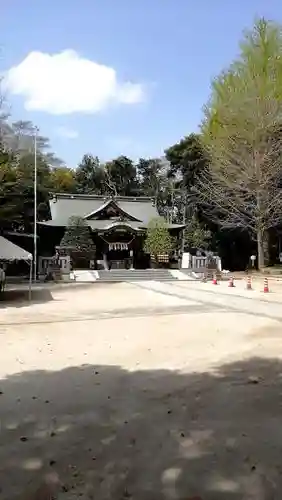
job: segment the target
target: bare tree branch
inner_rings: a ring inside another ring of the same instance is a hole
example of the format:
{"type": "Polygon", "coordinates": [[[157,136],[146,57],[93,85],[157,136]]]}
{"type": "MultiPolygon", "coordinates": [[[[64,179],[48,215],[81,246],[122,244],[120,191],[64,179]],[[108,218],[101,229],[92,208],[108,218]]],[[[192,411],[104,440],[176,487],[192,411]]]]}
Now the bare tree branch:
{"type": "Polygon", "coordinates": [[[117,192],[116,184],[114,182],[111,177],[111,175],[107,167],[104,168],[105,177],[104,181],[106,185],[113,194],[116,197],[118,193],[117,192]]]}
{"type": "Polygon", "coordinates": [[[269,229],[281,224],[282,220],[282,60],[282,40],[281,29],[260,19],[241,47],[242,51],[240,59],[232,64],[229,69],[214,81],[212,99],[205,110],[205,119],[202,130],[205,147],[210,159],[210,166],[200,174],[197,189],[198,195],[207,208],[209,215],[223,227],[244,229],[257,238],[258,244],[259,264],[264,265],[263,239],[269,229]]]}

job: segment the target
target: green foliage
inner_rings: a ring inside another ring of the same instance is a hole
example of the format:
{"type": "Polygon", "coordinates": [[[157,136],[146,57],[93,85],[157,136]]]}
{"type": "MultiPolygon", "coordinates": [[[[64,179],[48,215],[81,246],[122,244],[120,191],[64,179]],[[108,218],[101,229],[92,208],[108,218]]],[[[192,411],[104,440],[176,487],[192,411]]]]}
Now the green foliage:
{"type": "Polygon", "coordinates": [[[282,201],[281,190],[281,161],[282,139],[280,134],[282,110],[282,32],[280,26],[260,18],[255,24],[252,30],[245,33],[241,46],[240,57],[213,82],[211,99],[205,109],[205,117],[202,126],[202,140],[211,159],[208,182],[205,172],[201,180],[201,194],[206,203],[212,206],[217,222],[226,227],[247,229],[252,236],[257,238],[259,267],[264,266],[264,252],[263,241],[268,230],[281,222],[282,201]]]}
{"type": "Polygon", "coordinates": [[[17,194],[15,191],[14,187],[16,183],[16,174],[13,163],[13,159],[12,155],[7,152],[2,146],[0,150],[0,227],[5,228],[12,229],[12,221],[15,221],[16,217],[15,211],[17,200],[17,194]]]}
{"type": "Polygon", "coordinates": [[[211,98],[205,109],[205,118],[202,125],[202,139],[208,144],[218,141],[219,133],[223,137],[230,135],[239,139],[243,133],[250,140],[260,140],[262,134],[275,125],[281,123],[280,109],[282,98],[282,34],[281,27],[264,19],[259,19],[255,24],[252,30],[246,31],[240,46],[241,50],[239,58],[234,61],[227,70],[223,72],[213,81],[211,98]]]}
{"type": "Polygon", "coordinates": [[[90,154],[87,154],[83,156],[81,163],[78,166],[75,173],[76,192],[86,194],[88,193],[99,194],[105,194],[105,178],[103,166],[100,163],[99,158],[90,154]]]}
{"type": "Polygon", "coordinates": [[[193,133],[182,139],[176,144],[172,146],[165,151],[165,155],[170,165],[169,176],[175,176],[181,183],[181,185],[187,188],[191,188],[196,182],[198,174],[207,166],[208,160],[207,155],[202,145],[199,135],[193,133]]]}
{"type": "Polygon", "coordinates": [[[77,216],[73,216],[69,218],[68,225],[66,228],[65,233],[61,241],[60,246],[70,249],[71,252],[77,252],[86,253],[95,256],[95,246],[93,242],[87,225],[83,218],[77,216]]]}
{"type": "MultiPolygon", "coordinates": [[[[48,138],[37,134],[37,178],[38,220],[49,219],[48,197],[50,191],[58,192],[106,195],[149,196],[153,198],[161,215],[170,223],[181,223],[189,219],[192,213],[205,214],[206,219],[224,227],[246,230],[260,241],[260,256],[263,251],[263,242],[267,231],[281,223],[282,203],[281,189],[282,111],[282,34],[280,25],[259,19],[251,30],[245,32],[240,48],[240,56],[212,82],[211,98],[204,109],[204,116],[200,134],[190,134],[166,150],[164,158],[141,158],[136,163],[124,155],[104,163],[92,154],[84,155],[76,169],[69,169],[52,153],[48,138]]],[[[34,132],[34,125],[28,121],[10,122],[0,108],[0,227],[31,231],[33,230],[34,132]]],[[[150,254],[168,253],[173,245],[164,222],[160,219],[151,222],[145,247],[150,254]]],[[[198,222],[201,218],[191,218],[185,231],[185,245],[206,248],[210,240],[210,232],[198,222]]],[[[89,233],[83,229],[87,244],[79,243],[83,224],[72,221],[64,237],[77,248],[85,248],[92,243],[89,233]]]]}
{"type": "Polygon", "coordinates": [[[169,254],[172,250],[173,246],[173,242],[168,230],[165,221],[161,218],[156,218],[151,220],[148,226],[146,239],[144,248],[146,252],[154,256],[157,261],[158,255],[163,254],[169,254]]]}
{"type": "Polygon", "coordinates": [[[157,158],[150,158],[148,159],[140,158],[137,164],[137,168],[139,183],[140,192],[145,195],[157,198],[159,194],[163,191],[165,184],[165,175],[163,162],[157,158]]]}
{"type": "Polygon", "coordinates": [[[105,188],[107,192],[113,195],[117,195],[117,194],[126,196],[133,195],[138,193],[138,183],[136,177],[136,168],[132,160],[125,156],[120,156],[118,158],[106,163],[104,167],[105,182],[105,188]]]}
{"type": "Polygon", "coordinates": [[[172,205],[174,208],[173,217],[167,217],[171,222],[182,223],[189,219],[195,211],[202,212],[204,208],[200,199],[196,195],[196,189],[199,177],[207,170],[209,163],[208,155],[202,144],[201,139],[199,134],[190,133],[190,135],[183,138],[176,144],[166,150],[165,154],[170,166],[168,173],[168,177],[175,182],[172,186],[173,201],[172,205]]]}
{"type": "Polygon", "coordinates": [[[192,248],[203,249],[207,249],[212,236],[211,231],[204,227],[200,224],[197,217],[193,215],[190,221],[187,225],[184,231],[184,237],[185,247],[192,248]]]}
{"type": "Polygon", "coordinates": [[[75,172],[71,169],[67,167],[56,167],[51,170],[49,182],[51,191],[59,193],[75,193],[77,190],[77,183],[75,175],[75,172]]]}
{"type": "MultiPolygon", "coordinates": [[[[9,123],[6,117],[0,117],[0,128],[1,132],[0,143],[0,224],[2,228],[27,231],[32,231],[34,214],[34,154],[35,132],[33,124],[30,122],[19,121],[14,123],[9,123]]],[[[47,220],[50,216],[48,198],[48,192],[50,188],[50,177],[54,156],[50,151],[46,152],[49,147],[49,140],[38,133],[37,138],[37,210],[38,220],[47,220]]]]}
{"type": "MultiPolygon", "coordinates": [[[[148,196],[153,197],[161,215],[171,222],[182,222],[183,193],[178,188],[179,174],[175,173],[175,178],[169,176],[170,163],[163,158],[141,159],[135,164],[129,157],[121,156],[104,164],[100,162],[99,158],[90,154],[84,156],[75,170],[60,164],[56,164],[55,158],[50,149],[48,139],[43,137],[38,132],[37,139],[38,152],[37,157],[37,176],[38,220],[47,220],[50,216],[48,202],[49,192],[57,192],[108,195],[148,196]]],[[[5,122],[7,133],[5,151],[5,164],[0,162],[0,179],[2,183],[0,190],[0,220],[9,226],[27,231],[32,231],[33,221],[34,141],[34,128],[32,123],[20,121],[10,125],[5,122]],[[13,152],[7,155],[8,150],[13,152]]]]}
{"type": "Polygon", "coordinates": [[[121,195],[136,195],[138,190],[138,183],[136,175],[136,168],[132,160],[125,156],[121,156],[111,161],[104,164],[104,165],[100,163],[99,158],[88,154],[83,157],[82,161],[78,166],[75,173],[76,191],[82,193],[90,193],[104,195],[104,194],[121,195]]]}

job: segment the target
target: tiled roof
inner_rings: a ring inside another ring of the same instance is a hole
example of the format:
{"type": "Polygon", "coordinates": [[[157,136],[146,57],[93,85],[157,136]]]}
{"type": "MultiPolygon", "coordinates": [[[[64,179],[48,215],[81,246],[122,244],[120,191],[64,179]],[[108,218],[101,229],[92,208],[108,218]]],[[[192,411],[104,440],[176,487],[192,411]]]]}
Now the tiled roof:
{"type": "MultiPolygon", "coordinates": [[[[102,209],[106,202],[112,198],[108,197],[93,195],[80,195],[56,194],[50,201],[50,205],[52,220],[52,224],[48,224],[50,225],[65,226],[67,223],[70,216],[77,216],[86,217],[93,213],[102,209]]],[[[145,197],[117,197],[113,200],[121,210],[143,224],[147,225],[151,219],[158,217],[157,207],[153,206],[151,198],[145,197]]]]}
{"type": "MultiPolygon", "coordinates": [[[[70,216],[79,216],[84,218],[89,226],[94,230],[104,230],[108,227],[116,222],[114,219],[94,219],[98,214],[113,198],[98,195],[56,194],[50,201],[50,205],[52,220],[45,222],[40,222],[40,224],[48,226],[65,227],[68,223],[70,216]]],[[[151,198],[147,197],[124,197],[120,196],[113,199],[114,203],[121,209],[125,218],[125,223],[129,225],[134,229],[139,229],[146,228],[151,220],[159,216],[157,209],[153,204],[151,198]],[[126,214],[130,215],[126,221],[126,214]]],[[[176,224],[168,224],[169,229],[179,229],[185,226],[176,224]]]]}

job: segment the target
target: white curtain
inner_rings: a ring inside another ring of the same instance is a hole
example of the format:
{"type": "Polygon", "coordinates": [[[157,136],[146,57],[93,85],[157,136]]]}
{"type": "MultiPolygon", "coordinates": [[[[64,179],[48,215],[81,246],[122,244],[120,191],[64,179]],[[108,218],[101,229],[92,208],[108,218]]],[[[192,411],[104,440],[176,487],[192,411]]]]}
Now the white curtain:
{"type": "Polygon", "coordinates": [[[128,244],[123,242],[115,242],[113,243],[109,243],[109,251],[114,250],[128,250],[128,244]]]}

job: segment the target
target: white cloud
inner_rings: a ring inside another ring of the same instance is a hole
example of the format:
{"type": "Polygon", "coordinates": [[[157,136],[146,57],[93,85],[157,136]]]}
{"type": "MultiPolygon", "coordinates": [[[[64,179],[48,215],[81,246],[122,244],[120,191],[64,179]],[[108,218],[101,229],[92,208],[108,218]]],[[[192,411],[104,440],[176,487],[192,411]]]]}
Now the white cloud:
{"type": "Polygon", "coordinates": [[[70,139],[74,139],[78,138],[79,135],[77,131],[72,129],[66,128],[68,127],[61,126],[56,129],[56,134],[61,137],[63,138],[70,139]]]}
{"type": "Polygon", "coordinates": [[[66,50],[59,53],[51,54],[39,52],[32,52],[17,66],[12,67],[6,72],[5,83],[7,89],[11,94],[23,96],[25,100],[25,109],[43,111],[55,115],[71,114],[76,112],[95,113],[100,111],[115,103],[128,104],[134,104],[144,100],[144,87],[141,83],[119,82],[115,69],[81,57],[73,50],[66,50]]]}

